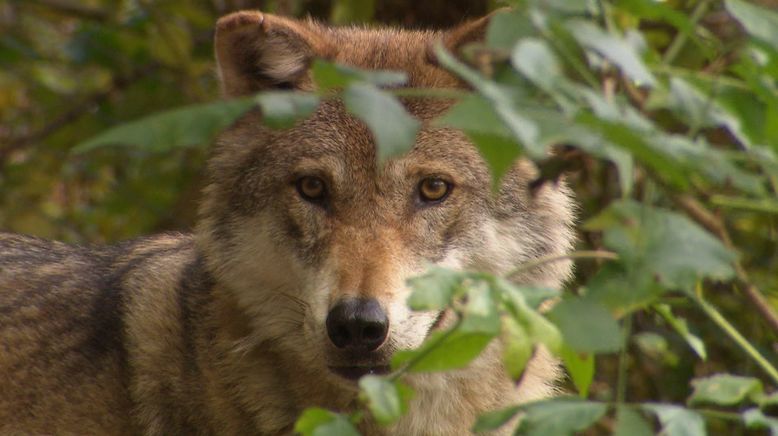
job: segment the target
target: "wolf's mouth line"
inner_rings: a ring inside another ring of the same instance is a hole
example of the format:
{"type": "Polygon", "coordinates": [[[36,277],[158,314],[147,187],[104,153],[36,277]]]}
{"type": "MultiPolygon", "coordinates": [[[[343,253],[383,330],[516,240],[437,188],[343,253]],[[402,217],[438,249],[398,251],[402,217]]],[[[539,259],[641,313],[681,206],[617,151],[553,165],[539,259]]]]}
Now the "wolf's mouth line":
{"type": "Polygon", "coordinates": [[[391,367],[388,365],[377,365],[373,366],[330,366],[329,369],[334,373],[349,380],[355,381],[366,375],[383,375],[387,374],[391,371],[391,367]]]}

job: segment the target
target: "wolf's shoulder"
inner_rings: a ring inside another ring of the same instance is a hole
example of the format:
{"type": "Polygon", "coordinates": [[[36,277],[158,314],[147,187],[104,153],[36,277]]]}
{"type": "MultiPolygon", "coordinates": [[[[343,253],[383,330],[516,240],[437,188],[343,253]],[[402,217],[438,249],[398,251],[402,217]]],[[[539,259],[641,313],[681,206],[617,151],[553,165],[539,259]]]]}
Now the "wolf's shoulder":
{"type": "Polygon", "coordinates": [[[121,300],[123,294],[132,290],[134,281],[141,276],[146,280],[153,280],[158,276],[164,276],[174,269],[180,274],[177,265],[193,265],[196,259],[193,237],[187,234],[169,233],[135,239],[112,245],[79,245],[53,241],[31,236],[0,232],[0,309],[14,312],[19,306],[56,304],[74,307],[92,304],[97,300],[121,300]]]}

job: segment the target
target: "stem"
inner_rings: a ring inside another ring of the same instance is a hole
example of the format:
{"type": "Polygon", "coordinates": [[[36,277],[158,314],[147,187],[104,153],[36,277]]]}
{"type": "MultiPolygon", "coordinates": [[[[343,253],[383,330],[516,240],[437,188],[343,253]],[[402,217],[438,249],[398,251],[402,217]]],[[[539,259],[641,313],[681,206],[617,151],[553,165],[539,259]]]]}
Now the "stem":
{"type": "MultiPolygon", "coordinates": [[[[671,64],[675,59],[685,44],[688,38],[688,33],[679,30],[674,39],[663,56],[663,63],[667,64],[671,64]]],[[[702,0],[697,5],[690,16],[689,20],[692,28],[694,28],[698,22],[707,11],[711,4],[711,0],[702,0]]]]}
{"type": "Polygon", "coordinates": [[[559,255],[551,255],[528,261],[520,265],[505,276],[509,278],[515,275],[545,264],[557,262],[558,261],[584,258],[589,259],[601,259],[614,260],[618,259],[618,255],[612,252],[600,250],[593,250],[591,251],[578,251],[567,254],[559,255]]]}
{"type": "Polygon", "coordinates": [[[711,304],[704,300],[699,293],[694,297],[694,301],[698,304],[708,317],[720,328],[752,359],[769,375],[776,384],[778,384],[778,370],[763,356],[754,348],[746,338],[742,336],[732,324],[711,304]]]}
{"type": "Polygon", "coordinates": [[[398,97],[422,97],[448,99],[460,99],[472,95],[472,92],[460,89],[448,88],[399,88],[395,89],[389,90],[390,93],[398,97]]]}
{"type": "Polygon", "coordinates": [[[616,397],[617,404],[623,404],[626,398],[627,380],[627,360],[628,354],[627,352],[628,340],[632,330],[632,314],[625,316],[623,330],[623,342],[619,357],[618,375],[616,397]]]}

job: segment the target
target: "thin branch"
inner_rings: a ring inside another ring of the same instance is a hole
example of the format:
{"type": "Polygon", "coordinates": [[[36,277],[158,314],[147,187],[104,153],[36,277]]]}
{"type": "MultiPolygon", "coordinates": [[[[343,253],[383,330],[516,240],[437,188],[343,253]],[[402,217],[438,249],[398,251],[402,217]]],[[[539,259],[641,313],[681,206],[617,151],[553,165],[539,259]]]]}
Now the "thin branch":
{"type": "Polygon", "coordinates": [[[774,383],[778,384],[778,370],[757,350],[751,344],[747,339],[743,337],[737,329],[712,305],[703,299],[698,289],[698,295],[694,299],[710,319],[718,326],[747,354],[771,377],[774,383]]]}
{"type": "MultiPolygon", "coordinates": [[[[671,64],[675,59],[685,44],[688,38],[688,35],[685,31],[679,31],[664,54],[663,59],[663,63],[667,64],[671,64]]],[[[712,2],[711,0],[701,0],[692,12],[690,16],[691,27],[694,28],[696,24],[708,10],[712,2]]]]}
{"type": "Polygon", "coordinates": [[[515,275],[537,267],[539,266],[564,260],[581,259],[602,259],[613,260],[618,259],[618,255],[612,252],[599,250],[593,251],[578,251],[562,255],[553,255],[539,258],[523,263],[505,276],[509,278],[515,275]]]}

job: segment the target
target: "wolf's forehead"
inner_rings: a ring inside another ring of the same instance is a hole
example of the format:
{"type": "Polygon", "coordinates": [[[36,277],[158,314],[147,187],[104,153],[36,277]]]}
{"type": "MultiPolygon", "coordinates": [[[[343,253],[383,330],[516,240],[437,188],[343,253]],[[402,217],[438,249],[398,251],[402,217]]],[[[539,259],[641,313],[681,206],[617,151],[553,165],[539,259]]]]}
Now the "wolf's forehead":
{"type": "Polygon", "coordinates": [[[382,28],[374,29],[351,27],[330,29],[339,49],[332,61],[364,69],[375,70],[395,70],[404,72],[408,79],[407,85],[418,87],[460,87],[462,83],[430,61],[431,49],[441,36],[440,32],[403,30],[382,28]]]}

